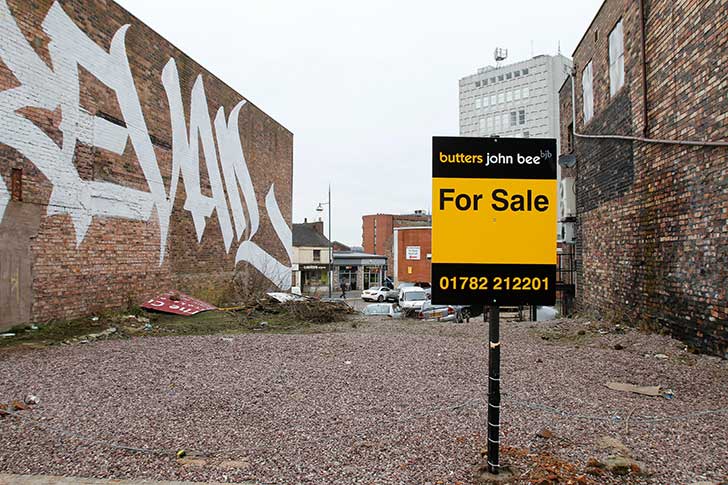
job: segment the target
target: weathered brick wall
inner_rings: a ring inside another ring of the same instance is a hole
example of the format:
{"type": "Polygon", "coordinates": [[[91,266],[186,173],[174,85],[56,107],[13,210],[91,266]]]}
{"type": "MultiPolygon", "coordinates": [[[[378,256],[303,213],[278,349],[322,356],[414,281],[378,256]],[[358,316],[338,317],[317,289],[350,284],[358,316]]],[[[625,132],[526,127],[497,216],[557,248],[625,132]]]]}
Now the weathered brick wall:
{"type": "Polygon", "coordinates": [[[424,227],[400,230],[395,233],[398,235],[397,248],[398,267],[397,282],[431,282],[432,273],[431,270],[431,260],[426,258],[432,251],[431,227],[424,227]],[[418,246],[420,249],[420,260],[406,260],[406,250],[408,246],[418,246]]]}
{"type": "Polygon", "coordinates": [[[70,317],[139,302],[157,291],[173,287],[217,303],[229,297],[236,268],[245,277],[262,272],[285,287],[289,262],[292,189],[292,134],[255,106],[240,95],[112,1],[59,1],[0,0],[0,249],[0,327],[22,322],[70,317]]]}
{"type": "Polygon", "coordinates": [[[393,277],[394,265],[393,242],[394,228],[399,227],[426,226],[431,224],[431,216],[424,214],[401,214],[397,215],[389,214],[375,214],[362,216],[362,244],[364,252],[372,254],[383,255],[387,257],[388,275],[393,277]]]}
{"type": "MultiPolygon", "coordinates": [[[[695,147],[637,142],[589,140],[576,139],[577,177],[578,302],[582,310],[637,323],[657,324],[695,348],[728,357],[728,156],[726,148],[695,147]]],[[[689,0],[677,3],[664,0],[646,0],[647,126],[643,114],[638,1],[606,0],[575,52],[577,132],[597,134],[625,134],[641,136],[645,127],[649,138],[718,141],[728,141],[728,64],[724,62],[728,36],[728,12],[723,1],[689,0]],[[623,18],[625,53],[625,86],[612,97],[609,92],[608,61],[608,35],[619,19],[623,18]],[[595,103],[593,119],[583,124],[581,72],[589,60],[593,60],[595,103]]]]}

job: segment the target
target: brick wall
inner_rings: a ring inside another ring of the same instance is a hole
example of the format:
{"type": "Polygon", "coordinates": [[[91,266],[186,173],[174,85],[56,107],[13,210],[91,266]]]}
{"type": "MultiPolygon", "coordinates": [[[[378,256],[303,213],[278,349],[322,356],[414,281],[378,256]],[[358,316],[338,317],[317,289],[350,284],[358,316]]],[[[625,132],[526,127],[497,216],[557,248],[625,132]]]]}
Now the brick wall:
{"type": "Polygon", "coordinates": [[[431,282],[431,260],[427,259],[427,255],[432,253],[431,244],[431,227],[405,229],[396,231],[398,239],[397,244],[397,254],[398,268],[396,278],[396,282],[431,282]],[[406,260],[406,250],[408,246],[415,246],[420,248],[420,260],[406,260]]]}
{"type": "Polygon", "coordinates": [[[399,227],[405,227],[428,226],[431,224],[431,216],[424,214],[402,214],[398,215],[388,214],[375,214],[362,216],[362,244],[364,252],[372,254],[383,255],[387,257],[388,275],[393,276],[394,265],[393,242],[394,228],[399,227]]]}
{"type": "MultiPolygon", "coordinates": [[[[716,148],[577,138],[575,145],[577,160],[577,211],[578,303],[582,311],[661,327],[697,349],[728,357],[728,156],[725,146],[716,148]]],[[[645,0],[646,38],[647,118],[643,116],[642,68],[639,3],[625,0],[606,0],[574,54],[576,81],[576,131],[593,134],[626,134],[661,139],[728,141],[728,64],[721,62],[728,47],[728,14],[724,2],[691,0],[677,3],[664,0],[645,0]],[[625,54],[625,86],[610,97],[608,69],[608,35],[620,17],[623,21],[625,54]],[[594,72],[594,117],[585,125],[583,121],[581,71],[591,59],[594,72]]]]}
{"type": "Polygon", "coordinates": [[[217,303],[231,298],[233,274],[238,270],[243,286],[254,274],[264,274],[284,287],[288,281],[292,187],[292,134],[239,94],[112,1],[42,1],[0,0],[0,30],[4,44],[0,50],[0,261],[0,327],[30,321],[72,317],[142,301],[157,291],[173,287],[217,303]]]}

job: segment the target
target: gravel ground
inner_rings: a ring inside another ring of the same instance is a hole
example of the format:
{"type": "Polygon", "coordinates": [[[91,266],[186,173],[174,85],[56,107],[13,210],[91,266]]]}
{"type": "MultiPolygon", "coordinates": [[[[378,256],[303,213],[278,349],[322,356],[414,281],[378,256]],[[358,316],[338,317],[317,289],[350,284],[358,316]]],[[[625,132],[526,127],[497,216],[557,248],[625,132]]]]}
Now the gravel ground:
{"type": "MultiPolygon", "coordinates": [[[[347,322],[331,333],[307,335],[246,334],[223,338],[219,336],[144,338],[32,350],[0,351],[0,403],[35,393],[41,403],[15,417],[0,418],[0,471],[6,473],[227,482],[247,480],[279,484],[375,483],[379,484],[474,483],[473,471],[485,442],[486,329],[482,322],[449,324],[361,320],[355,329],[347,322]],[[108,443],[160,451],[149,453],[110,448],[108,443]],[[184,460],[176,460],[173,451],[182,448],[189,452],[184,460]]],[[[599,447],[605,436],[617,439],[652,475],[586,477],[585,483],[634,483],[679,484],[728,478],[728,413],[680,416],[705,410],[728,409],[728,362],[687,353],[674,339],[630,330],[600,334],[596,324],[582,321],[503,324],[503,443],[510,450],[525,450],[519,458],[505,451],[503,461],[522,466],[526,457],[553,456],[572,464],[582,473],[589,458],[604,459],[611,451],[599,447]],[[676,393],[673,399],[627,394],[605,388],[607,380],[669,387],[676,393]],[[547,439],[536,435],[546,428],[554,435],[547,439]],[[579,415],[559,416],[552,408],[579,415]],[[649,420],[645,417],[669,417],[677,419],[649,420]]]]}

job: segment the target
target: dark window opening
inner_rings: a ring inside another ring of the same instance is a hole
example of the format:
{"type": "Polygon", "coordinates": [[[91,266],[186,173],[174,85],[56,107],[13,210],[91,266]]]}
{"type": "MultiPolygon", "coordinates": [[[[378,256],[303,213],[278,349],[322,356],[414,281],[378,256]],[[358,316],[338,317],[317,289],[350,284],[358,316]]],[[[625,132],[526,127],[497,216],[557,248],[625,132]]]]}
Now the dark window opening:
{"type": "Polygon", "coordinates": [[[573,122],[568,125],[567,132],[567,140],[566,153],[573,153],[574,149],[574,139],[573,126],[573,122]]]}

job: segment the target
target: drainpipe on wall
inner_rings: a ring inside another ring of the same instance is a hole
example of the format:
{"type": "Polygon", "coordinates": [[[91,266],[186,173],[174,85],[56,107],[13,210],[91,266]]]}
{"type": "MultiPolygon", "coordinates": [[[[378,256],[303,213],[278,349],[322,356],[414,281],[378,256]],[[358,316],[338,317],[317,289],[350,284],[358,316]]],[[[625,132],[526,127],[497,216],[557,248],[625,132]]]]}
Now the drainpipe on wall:
{"type": "Polygon", "coordinates": [[[642,136],[647,138],[649,132],[648,119],[647,94],[646,53],[646,45],[645,36],[646,32],[645,21],[644,0],[639,0],[640,28],[641,56],[641,73],[642,89],[643,117],[642,136]]]}

